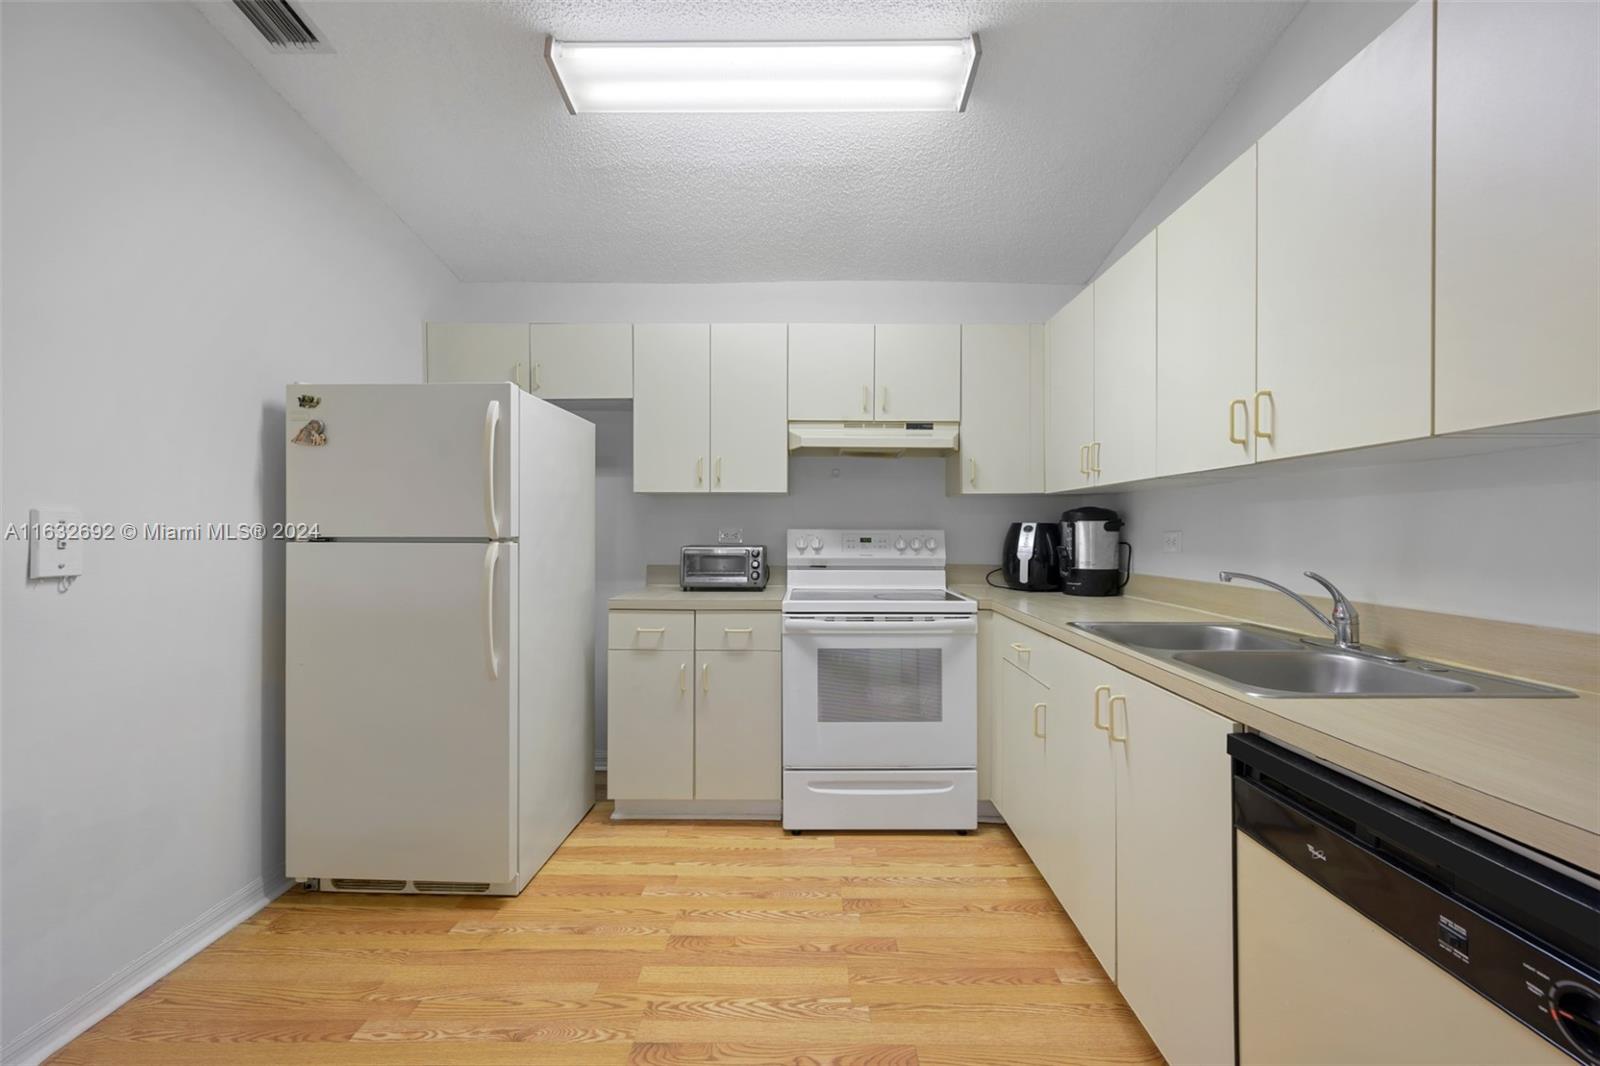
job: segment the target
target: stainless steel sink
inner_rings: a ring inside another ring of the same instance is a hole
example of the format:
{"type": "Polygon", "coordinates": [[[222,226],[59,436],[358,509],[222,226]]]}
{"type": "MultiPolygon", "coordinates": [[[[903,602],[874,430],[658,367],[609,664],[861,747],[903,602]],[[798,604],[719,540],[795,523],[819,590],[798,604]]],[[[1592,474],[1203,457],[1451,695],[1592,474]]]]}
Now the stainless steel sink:
{"type": "Polygon", "coordinates": [[[1248,695],[1275,698],[1380,698],[1387,697],[1526,698],[1574,696],[1568,691],[1426,661],[1311,644],[1297,634],[1258,626],[1200,623],[1073,623],[1074,627],[1179,666],[1203,672],[1248,695]]]}
{"type": "Polygon", "coordinates": [[[1153,651],[1213,651],[1294,649],[1301,646],[1296,634],[1241,625],[1190,623],[1117,623],[1074,623],[1075,627],[1115,642],[1153,651]]]}

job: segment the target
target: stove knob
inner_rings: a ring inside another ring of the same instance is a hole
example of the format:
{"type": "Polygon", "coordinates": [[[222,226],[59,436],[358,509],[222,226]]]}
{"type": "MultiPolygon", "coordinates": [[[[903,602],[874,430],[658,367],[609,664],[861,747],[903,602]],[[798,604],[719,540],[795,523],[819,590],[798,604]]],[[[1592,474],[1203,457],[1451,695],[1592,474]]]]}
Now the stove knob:
{"type": "Polygon", "coordinates": [[[817,536],[812,536],[810,539],[810,548],[816,552],[820,552],[823,545],[821,538],[817,536]]]}
{"type": "Polygon", "coordinates": [[[938,550],[938,538],[930,537],[925,540],[926,547],[930,552],[938,550]]]}
{"type": "Polygon", "coordinates": [[[796,551],[804,551],[807,545],[807,538],[803,536],[799,536],[795,538],[794,544],[796,551]]]}
{"type": "Polygon", "coordinates": [[[923,541],[921,537],[913,537],[911,540],[911,547],[914,552],[920,552],[923,548],[923,541]]]}
{"type": "Polygon", "coordinates": [[[897,551],[904,552],[907,547],[907,541],[902,537],[897,537],[894,542],[894,546],[897,551]]]}

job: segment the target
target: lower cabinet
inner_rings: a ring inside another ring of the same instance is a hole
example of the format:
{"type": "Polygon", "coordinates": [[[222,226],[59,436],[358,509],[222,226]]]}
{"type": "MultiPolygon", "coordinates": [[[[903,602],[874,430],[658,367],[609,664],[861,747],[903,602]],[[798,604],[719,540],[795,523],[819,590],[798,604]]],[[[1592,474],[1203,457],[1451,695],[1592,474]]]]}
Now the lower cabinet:
{"type": "Polygon", "coordinates": [[[781,798],[781,662],[778,614],[774,612],[669,612],[611,611],[609,618],[607,681],[608,735],[607,780],[609,798],[630,801],[683,801],[698,800],[776,802],[781,798]]]}
{"type": "Polygon", "coordinates": [[[997,616],[991,663],[999,675],[997,787],[1008,824],[1165,1057],[1172,1063],[1231,1063],[1234,1053],[1231,769],[1225,742],[1235,723],[1067,645],[997,616]]]}

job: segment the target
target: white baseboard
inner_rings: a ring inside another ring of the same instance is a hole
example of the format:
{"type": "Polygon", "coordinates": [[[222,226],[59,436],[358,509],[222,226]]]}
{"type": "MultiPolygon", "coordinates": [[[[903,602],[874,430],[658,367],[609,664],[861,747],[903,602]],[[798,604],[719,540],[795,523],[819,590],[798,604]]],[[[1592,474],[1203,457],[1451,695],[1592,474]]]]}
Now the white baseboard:
{"type": "Polygon", "coordinates": [[[228,931],[256,913],[292,885],[288,880],[268,885],[258,878],[224,899],[92,989],[23,1032],[0,1051],[0,1061],[10,1066],[35,1066],[228,931]]]}

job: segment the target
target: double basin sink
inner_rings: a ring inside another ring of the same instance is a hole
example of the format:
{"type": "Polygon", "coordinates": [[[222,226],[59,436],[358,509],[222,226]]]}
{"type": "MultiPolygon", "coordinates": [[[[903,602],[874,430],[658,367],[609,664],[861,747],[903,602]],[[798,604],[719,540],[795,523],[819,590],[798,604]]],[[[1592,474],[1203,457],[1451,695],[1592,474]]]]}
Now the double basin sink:
{"type": "Polygon", "coordinates": [[[1279,698],[1353,698],[1420,697],[1471,698],[1515,697],[1528,698],[1573,696],[1569,691],[1415,659],[1392,657],[1387,654],[1319,645],[1290,632],[1249,625],[1189,623],[1076,622],[1072,626],[1106,640],[1209,675],[1250,696],[1279,698]]]}

